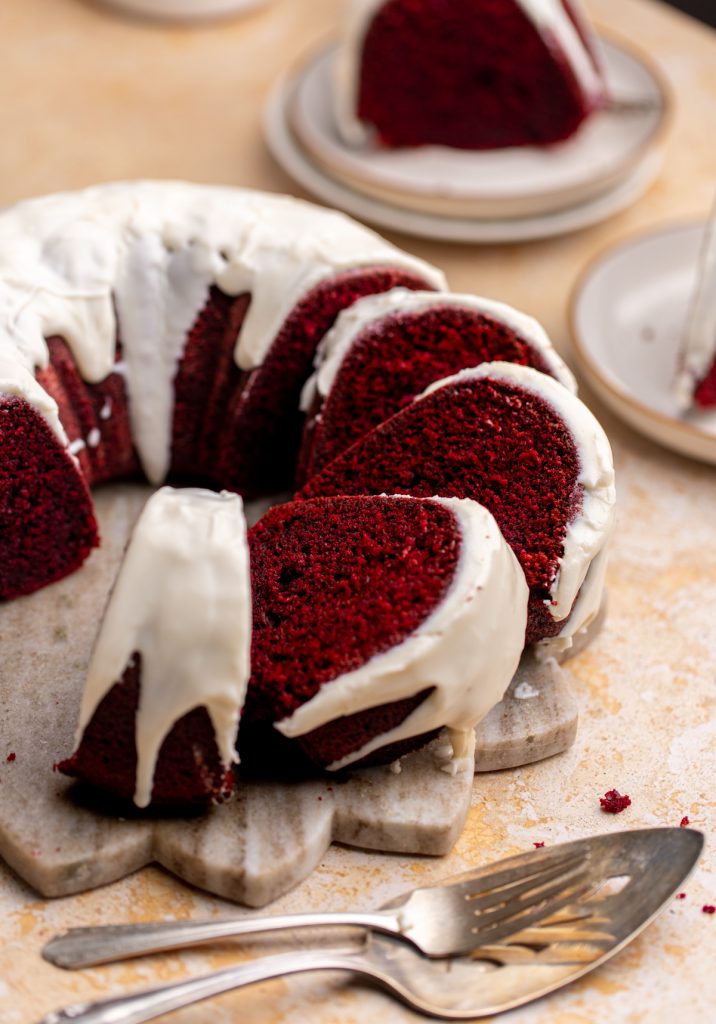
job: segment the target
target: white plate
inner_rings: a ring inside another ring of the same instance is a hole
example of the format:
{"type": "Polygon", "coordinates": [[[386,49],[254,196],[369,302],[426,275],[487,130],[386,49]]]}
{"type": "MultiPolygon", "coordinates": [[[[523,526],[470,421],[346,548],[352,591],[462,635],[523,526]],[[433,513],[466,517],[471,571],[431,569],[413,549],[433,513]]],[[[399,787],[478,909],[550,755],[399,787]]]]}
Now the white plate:
{"type": "Polygon", "coordinates": [[[185,21],[197,21],[202,19],[220,17],[250,10],[266,4],[270,0],[100,0],[105,6],[154,19],[185,21]]]}
{"type": "Polygon", "coordinates": [[[672,450],[716,464],[716,412],[680,415],[673,392],[679,350],[696,279],[699,253],[705,226],[692,224],[664,228],[658,232],[633,239],[609,251],[591,264],[576,285],[571,300],[571,321],[573,344],[582,369],[597,392],[612,409],[637,430],[672,450]]]}
{"type": "Polygon", "coordinates": [[[488,151],[468,151],[437,146],[389,150],[370,142],[356,148],[345,143],[336,129],[332,100],[332,67],[336,46],[325,48],[297,72],[289,119],[297,140],[319,167],[355,190],[395,205],[443,216],[493,218],[523,217],[555,212],[584,202],[615,186],[635,167],[646,151],[662,143],[671,105],[669,94],[659,72],[643,58],[611,40],[601,40],[603,64],[615,106],[589,117],[573,138],[549,147],[525,147],[488,151]]]}
{"type": "Polygon", "coordinates": [[[648,189],[659,173],[662,161],[661,149],[649,150],[637,163],[634,169],[614,188],[583,204],[551,214],[521,218],[483,220],[478,218],[457,219],[402,209],[385,202],[362,195],[329,175],[315,164],[298,143],[288,123],[288,111],[292,102],[295,80],[287,79],[276,84],[264,109],[263,128],[267,145],[275,159],[295,181],[313,195],[333,207],[337,207],[362,220],[383,228],[429,239],[471,244],[485,244],[519,242],[558,236],[594,225],[629,207],[648,189]]]}

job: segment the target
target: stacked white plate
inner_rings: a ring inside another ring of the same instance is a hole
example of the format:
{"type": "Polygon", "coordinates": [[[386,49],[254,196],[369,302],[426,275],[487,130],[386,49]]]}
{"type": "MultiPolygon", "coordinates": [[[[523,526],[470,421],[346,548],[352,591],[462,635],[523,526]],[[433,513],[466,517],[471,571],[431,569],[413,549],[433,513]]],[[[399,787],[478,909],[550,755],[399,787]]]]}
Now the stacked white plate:
{"type": "Polygon", "coordinates": [[[433,146],[389,151],[371,142],[355,148],[346,144],[336,129],[331,101],[333,45],[321,51],[275,88],[267,106],[264,122],[266,138],[274,157],[299,184],[326,202],[379,225],[425,237],[468,242],[498,242],[524,240],[560,234],[594,224],[633,203],[653,181],[661,167],[664,137],[671,107],[670,96],[659,72],[641,55],[612,40],[601,39],[602,58],[612,99],[607,109],[590,117],[571,140],[545,148],[526,147],[476,152],[433,146]]]}
{"type": "Polygon", "coordinates": [[[204,19],[222,17],[252,9],[264,5],[269,0],[101,0],[105,5],[134,14],[154,19],[177,21],[198,21],[204,19]]]}

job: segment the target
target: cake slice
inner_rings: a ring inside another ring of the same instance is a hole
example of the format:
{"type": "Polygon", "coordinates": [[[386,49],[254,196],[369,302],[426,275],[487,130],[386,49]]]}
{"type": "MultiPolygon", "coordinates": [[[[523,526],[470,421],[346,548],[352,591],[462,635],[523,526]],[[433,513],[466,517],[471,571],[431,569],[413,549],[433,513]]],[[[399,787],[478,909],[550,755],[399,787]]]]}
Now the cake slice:
{"type": "Polygon", "coordinates": [[[133,799],[137,806],[203,804],[224,799],[231,791],[236,734],[249,674],[251,634],[251,603],[246,528],[239,496],[196,489],[175,490],[165,486],[151,497],[136,525],[100,627],[90,664],[83,698],[75,752],[57,768],[119,798],[133,799]]]}
{"type": "Polygon", "coordinates": [[[676,396],[681,411],[686,412],[693,408],[708,409],[716,407],[716,208],[707,227],[700,255],[696,284],[681,348],[676,385],[676,396]]]}
{"type": "Polygon", "coordinates": [[[472,365],[498,360],[527,365],[553,376],[571,391],[576,391],[575,379],[555,350],[545,332],[535,320],[502,303],[470,295],[394,289],[387,293],[362,299],[341,314],[332,330],[324,337],[317,354],[316,369],[303,391],[302,406],[307,414],[298,473],[299,484],[323,468],[342,451],[413,400],[431,383],[472,365]]]}
{"type": "Polygon", "coordinates": [[[360,145],[370,138],[387,147],[412,147],[428,144],[467,149],[493,149],[517,146],[545,146],[570,138],[590,114],[604,105],[607,87],[596,54],[595,40],[578,0],[348,0],[346,26],[338,46],[336,69],[336,122],[347,144],[360,145]]]}
{"type": "Polygon", "coordinates": [[[377,496],[326,498],[273,507],[249,533],[254,610],[252,668],[240,735],[243,763],[256,751],[264,767],[271,735],[277,731],[300,746],[314,764],[331,769],[392,760],[430,740],[446,725],[452,742],[450,769],[471,768],[475,724],[501,699],[515,672],[524,643],[527,597],[524,575],[491,515],[474,501],[453,499],[377,496]]]}
{"type": "Polygon", "coordinates": [[[307,498],[343,494],[403,493],[423,497],[435,495],[474,499],[491,512],[523,568],[530,590],[527,642],[556,638],[549,650],[570,646],[572,636],[587,625],[599,610],[605,570],[605,550],[613,521],[615,494],[612,455],[606,435],[587,407],[556,380],[529,367],[497,362],[466,370],[431,385],[421,397],[352,446],[308,482],[298,497],[307,498]]]}

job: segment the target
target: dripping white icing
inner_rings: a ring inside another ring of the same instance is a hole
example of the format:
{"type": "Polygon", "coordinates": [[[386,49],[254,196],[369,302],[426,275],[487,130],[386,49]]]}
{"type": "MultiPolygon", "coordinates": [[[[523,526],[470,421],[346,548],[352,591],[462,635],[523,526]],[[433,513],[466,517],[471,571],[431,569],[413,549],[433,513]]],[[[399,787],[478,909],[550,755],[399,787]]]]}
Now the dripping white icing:
{"type": "MultiPolygon", "coordinates": [[[[476,502],[462,499],[430,498],[453,511],[463,540],[456,574],[443,601],[412,635],[396,647],[369,659],[365,664],[323,685],[317,694],[276,726],[285,736],[297,737],[339,717],[411,696],[431,686],[435,690],[397,728],[374,738],[357,751],[329,767],[335,770],[366,756],[378,747],[447,726],[453,749],[451,769],[469,770],[474,746],[474,725],[501,699],[517,667],[524,644],[528,593],[523,572],[490,513],[476,502]]],[[[393,500],[422,500],[395,496],[393,500]]]]}
{"type": "Polygon", "coordinates": [[[288,315],[311,288],[342,271],[377,265],[400,268],[425,278],[428,284],[443,287],[443,276],[423,262],[404,253],[345,216],[288,197],[220,187],[173,182],[138,182],[113,184],[23,202],[0,215],[0,391],[25,397],[46,419],[66,444],[56,405],[34,379],[34,369],[48,365],[46,338],[57,334],[65,339],[85,381],[98,382],[112,372],[122,372],[126,379],[133,438],[149,480],[162,482],[169,466],[174,377],[186,335],[214,284],[231,296],[250,292],[251,302],[235,349],[236,364],[245,371],[259,366],[288,315]],[[123,364],[114,364],[118,319],[123,343],[123,364]]]}
{"type": "Polygon", "coordinates": [[[194,489],[176,490],[165,486],[150,498],[134,529],[93,650],[80,715],[77,744],[100,702],[122,675],[135,653],[141,654],[141,690],[135,728],[137,759],[135,803],[142,808],[150,803],[156,760],[163,740],[177,720],[196,707],[206,706],[213,724],[220,756],[224,765],[236,760],[235,741],[250,671],[251,601],[248,548],[241,499],[233,494],[194,489]]]}

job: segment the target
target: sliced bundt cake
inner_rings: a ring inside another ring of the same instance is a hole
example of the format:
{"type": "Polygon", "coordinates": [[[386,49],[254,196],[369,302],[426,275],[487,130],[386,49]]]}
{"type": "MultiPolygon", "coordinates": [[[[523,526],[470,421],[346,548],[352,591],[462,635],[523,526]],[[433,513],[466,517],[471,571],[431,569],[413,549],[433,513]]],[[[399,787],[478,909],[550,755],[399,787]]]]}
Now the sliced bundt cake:
{"type": "Polygon", "coordinates": [[[83,699],[75,753],[57,766],[60,771],[143,807],[192,805],[222,799],[230,793],[237,727],[243,759],[264,772],[277,751],[285,774],[306,758],[321,768],[389,761],[425,743],[446,726],[453,744],[449,769],[470,768],[475,725],[503,695],[515,671],[524,642],[528,593],[522,570],[489,513],[472,501],[402,497],[340,497],[285,504],[271,509],[250,533],[248,547],[239,497],[194,489],[177,491],[164,487],[149,501],[135,529],[99,631],[83,699]]]}
{"type": "Polygon", "coordinates": [[[0,568],[0,598],[12,598],[31,591],[77,568],[98,538],[86,486],[143,472],[153,484],[170,478],[208,483],[247,494],[266,493],[290,486],[300,437],[299,399],[317,345],[340,311],[362,296],[399,285],[409,288],[442,287],[442,275],[340,214],[282,196],[173,182],[119,183],[25,202],[0,213],[0,568]],[[32,534],[25,540],[17,523],[28,517],[32,534]]]}
{"type": "Polygon", "coordinates": [[[476,499],[492,513],[523,568],[530,590],[527,641],[532,642],[560,635],[560,643],[569,644],[571,636],[594,616],[599,606],[604,572],[604,551],[612,525],[615,495],[612,456],[604,431],[584,404],[557,381],[531,368],[496,362],[469,369],[431,385],[420,398],[373,430],[313,477],[299,494],[304,498],[341,494],[405,493],[420,496],[440,495],[476,499]]]}
{"type": "Polygon", "coordinates": [[[316,355],[316,370],[304,389],[301,405],[308,412],[299,462],[299,484],[304,482],[367,432],[411,402],[431,383],[467,367],[498,360],[527,365],[553,376],[572,391],[576,391],[575,380],[538,322],[502,303],[469,295],[436,292],[409,292],[402,288],[360,300],[341,314],[320,345],[316,355]]]}
{"type": "Polygon", "coordinates": [[[524,643],[527,597],[524,575],[491,515],[473,501],[379,496],[325,498],[273,507],[250,532],[253,617],[252,671],[240,736],[249,751],[268,726],[297,741],[314,763],[334,769],[355,762],[387,762],[423,743],[447,725],[452,739],[454,767],[467,762],[474,746],[474,725],[501,699],[515,671],[524,643]]]}

